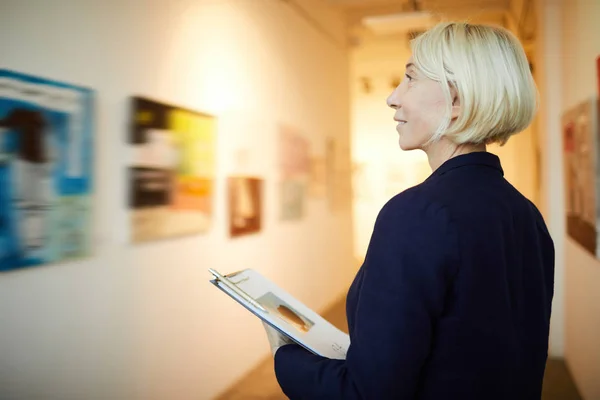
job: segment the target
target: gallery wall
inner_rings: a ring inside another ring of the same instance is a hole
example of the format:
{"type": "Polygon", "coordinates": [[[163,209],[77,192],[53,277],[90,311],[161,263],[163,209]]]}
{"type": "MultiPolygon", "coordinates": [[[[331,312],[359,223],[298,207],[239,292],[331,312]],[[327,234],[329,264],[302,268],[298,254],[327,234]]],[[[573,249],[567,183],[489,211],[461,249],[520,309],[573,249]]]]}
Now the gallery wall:
{"type": "Polygon", "coordinates": [[[0,398],[121,399],[207,399],[217,395],[270,353],[261,323],[209,284],[207,267],[226,272],[252,267],[274,280],[312,308],[321,311],[344,294],[357,268],[353,258],[350,197],[348,56],[344,44],[345,27],[341,15],[316,0],[304,0],[291,3],[278,0],[135,0],[100,2],[69,0],[4,0],[0,14],[0,67],[95,89],[95,122],[92,245],[88,258],[0,273],[0,398]],[[214,199],[210,228],[204,233],[132,244],[128,192],[130,97],[140,96],[214,116],[217,124],[214,199]],[[290,127],[309,143],[311,157],[325,158],[328,143],[336,142],[336,179],[328,182],[327,193],[306,197],[301,219],[281,220],[277,138],[283,126],[290,127]],[[262,226],[259,232],[232,238],[228,227],[227,180],[231,175],[263,178],[262,226]]]}
{"type": "MultiPolygon", "coordinates": [[[[565,279],[565,355],[568,365],[583,399],[593,399],[600,398],[600,339],[600,265],[600,261],[568,236],[565,245],[566,262],[565,279]]],[[[591,98],[597,98],[600,94],[600,85],[596,61],[600,54],[600,25],[600,2],[594,1],[577,0],[563,5],[562,14],[562,72],[561,76],[562,88],[563,112],[591,98]]],[[[562,202],[564,210],[564,197],[558,197],[562,202]]],[[[564,211],[560,216],[564,219],[564,211]]]]}
{"type": "Polygon", "coordinates": [[[535,64],[534,74],[540,91],[541,104],[537,120],[541,171],[540,207],[554,242],[555,254],[555,278],[550,331],[549,356],[564,358],[565,329],[564,294],[565,269],[564,234],[565,229],[564,204],[561,127],[562,97],[562,81],[556,77],[561,76],[562,50],[562,40],[563,34],[561,30],[562,0],[539,0],[534,3],[539,22],[536,27],[535,64]]]}

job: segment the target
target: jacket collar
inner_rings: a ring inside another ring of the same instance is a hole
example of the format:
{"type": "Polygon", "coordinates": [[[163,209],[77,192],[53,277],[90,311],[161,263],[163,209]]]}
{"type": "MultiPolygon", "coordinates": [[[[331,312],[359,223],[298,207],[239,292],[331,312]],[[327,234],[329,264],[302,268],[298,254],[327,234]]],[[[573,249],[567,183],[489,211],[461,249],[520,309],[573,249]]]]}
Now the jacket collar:
{"type": "Polygon", "coordinates": [[[494,154],[487,152],[475,152],[457,156],[450,159],[445,162],[437,169],[432,173],[431,177],[436,176],[440,176],[453,169],[473,165],[482,165],[496,169],[500,174],[505,175],[501,165],[499,157],[494,154]]]}

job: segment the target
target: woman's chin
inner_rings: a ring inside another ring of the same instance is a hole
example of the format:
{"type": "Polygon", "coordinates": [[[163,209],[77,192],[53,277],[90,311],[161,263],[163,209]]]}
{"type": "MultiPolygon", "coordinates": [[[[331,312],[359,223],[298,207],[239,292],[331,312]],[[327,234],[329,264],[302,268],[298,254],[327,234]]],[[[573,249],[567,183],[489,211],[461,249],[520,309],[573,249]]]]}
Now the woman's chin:
{"type": "Polygon", "coordinates": [[[407,143],[400,139],[399,142],[399,146],[401,150],[406,151],[414,150],[419,149],[419,147],[412,143],[407,143]]]}

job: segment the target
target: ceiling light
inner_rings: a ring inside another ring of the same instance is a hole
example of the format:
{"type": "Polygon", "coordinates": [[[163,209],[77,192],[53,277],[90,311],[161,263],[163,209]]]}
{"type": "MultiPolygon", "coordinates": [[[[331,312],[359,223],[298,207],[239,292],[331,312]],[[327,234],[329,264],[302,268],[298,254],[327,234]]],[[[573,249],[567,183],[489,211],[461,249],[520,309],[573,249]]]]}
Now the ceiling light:
{"type": "Polygon", "coordinates": [[[401,33],[411,31],[426,30],[435,24],[435,18],[431,13],[423,11],[410,12],[387,15],[366,17],[362,19],[362,24],[377,34],[388,34],[401,33]]]}

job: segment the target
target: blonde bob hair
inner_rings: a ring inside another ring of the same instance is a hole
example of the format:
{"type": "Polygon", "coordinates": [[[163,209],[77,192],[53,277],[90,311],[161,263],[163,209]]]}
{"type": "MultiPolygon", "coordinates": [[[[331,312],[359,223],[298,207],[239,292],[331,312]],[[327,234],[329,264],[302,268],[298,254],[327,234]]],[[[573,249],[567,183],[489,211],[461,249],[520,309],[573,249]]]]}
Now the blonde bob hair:
{"type": "Polygon", "coordinates": [[[523,130],[531,124],[538,107],[538,92],[523,48],[517,38],[506,29],[498,27],[465,23],[449,22],[439,24],[411,41],[414,64],[428,78],[440,82],[447,101],[447,109],[443,121],[429,142],[437,141],[444,135],[457,144],[469,143],[476,144],[506,143],[510,136],[523,130]],[[455,88],[460,104],[460,114],[451,126],[452,97],[451,87],[455,88]]]}

